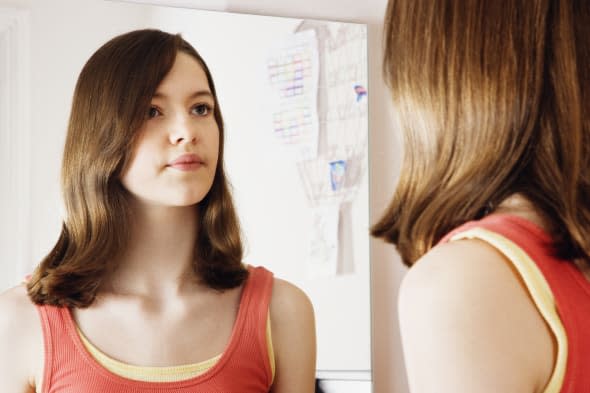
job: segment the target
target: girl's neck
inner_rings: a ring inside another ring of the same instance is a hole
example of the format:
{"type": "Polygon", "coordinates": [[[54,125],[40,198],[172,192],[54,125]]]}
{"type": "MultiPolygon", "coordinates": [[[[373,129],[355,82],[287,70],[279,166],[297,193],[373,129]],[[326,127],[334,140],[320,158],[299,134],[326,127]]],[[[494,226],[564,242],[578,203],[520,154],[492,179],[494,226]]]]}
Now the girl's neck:
{"type": "Polygon", "coordinates": [[[179,207],[156,206],[134,205],[131,221],[130,235],[128,245],[117,260],[116,270],[111,273],[106,281],[105,291],[120,294],[155,296],[177,295],[189,286],[193,286],[196,281],[192,272],[198,226],[198,210],[195,206],[179,207]]]}
{"type": "Polygon", "coordinates": [[[518,216],[527,220],[535,224],[539,227],[546,230],[547,226],[542,216],[535,207],[527,198],[520,194],[513,194],[501,202],[493,212],[499,214],[508,214],[518,216]]]}

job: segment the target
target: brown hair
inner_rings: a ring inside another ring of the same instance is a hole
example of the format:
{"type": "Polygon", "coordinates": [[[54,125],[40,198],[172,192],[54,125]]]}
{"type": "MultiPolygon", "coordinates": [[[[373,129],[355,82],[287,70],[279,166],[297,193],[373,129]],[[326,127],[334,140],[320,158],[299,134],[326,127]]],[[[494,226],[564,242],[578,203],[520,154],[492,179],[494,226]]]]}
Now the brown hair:
{"type": "Polygon", "coordinates": [[[131,220],[128,207],[129,195],[120,182],[120,176],[128,161],[139,130],[146,119],[151,100],[159,84],[172,67],[178,52],[188,53],[199,62],[206,74],[215,102],[214,117],[220,132],[219,157],[214,180],[210,191],[198,205],[200,222],[195,248],[194,273],[209,286],[216,289],[232,288],[241,284],[248,275],[242,263],[243,252],[239,226],[223,167],[223,122],[211,74],[205,63],[193,47],[179,35],[173,35],[157,30],[148,29],[134,31],[115,37],[96,51],[82,69],[75,88],[62,165],[62,189],[66,210],[66,214],[59,239],[53,249],[41,262],[28,284],[29,295],[35,303],[67,306],[86,307],[92,303],[106,273],[116,268],[112,262],[126,246],[128,239],[127,229],[131,220]]]}
{"type": "Polygon", "coordinates": [[[372,228],[372,234],[396,245],[405,264],[412,264],[455,227],[486,214],[511,194],[520,193],[531,201],[547,221],[557,256],[588,261],[590,254],[590,82],[590,2],[583,0],[511,0],[502,1],[474,0],[389,0],[385,24],[384,76],[390,88],[400,127],[404,135],[404,158],[399,182],[391,203],[384,215],[372,228]]]}

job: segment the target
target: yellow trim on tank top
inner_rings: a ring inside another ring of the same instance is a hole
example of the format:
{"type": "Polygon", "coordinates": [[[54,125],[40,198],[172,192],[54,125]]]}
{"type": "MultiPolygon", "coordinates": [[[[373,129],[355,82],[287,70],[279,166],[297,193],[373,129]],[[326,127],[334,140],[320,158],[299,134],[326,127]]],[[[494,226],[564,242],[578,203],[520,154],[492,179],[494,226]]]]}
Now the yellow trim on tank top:
{"type": "Polygon", "coordinates": [[[269,312],[267,317],[266,328],[266,339],[268,352],[268,356],[270,364],[271,369],[272,381],[274,381],[275,373],[275,363],[274,350],[272,342],[271,325],[270,312],[269,312]]]}
{"type": "Polygon", "coordinates": [[[497,233],[481,228],[476,227],[453,236],[450,241],[465,239],[480,239],[490,244],[502,253],[514,266],[522,278],[537,308],[549,327],[556,339],[557,351],[555,365],[550,379],[543,393],[558,393],[563,385],[567,360],[568,346],[566,333],[558,313],[555,299],[548,283],[538,267],[528,254],[512,241],[497,233]]]}
{"type": "MultiPolygon", "coordinates": [[[[130,365],[114,359],[105,354],[91,343],[78,328],[78,333],[84,346],[92,357],[102,366],[109,371],[118,376],[137,381],[148,382],[176,382],[193,378],[206,372],[215,365],[222,355],[222,353],[210,359],[200,362],[186,365],[162,367],[151,367],[130,365]]],[[[272,344],[272,339],[270,319],[270,315],[268,313],[266,327],[266,336],[269,360],[271,365],[272,379],[274,382],[275,370],[274,352],[272,344]]]]}

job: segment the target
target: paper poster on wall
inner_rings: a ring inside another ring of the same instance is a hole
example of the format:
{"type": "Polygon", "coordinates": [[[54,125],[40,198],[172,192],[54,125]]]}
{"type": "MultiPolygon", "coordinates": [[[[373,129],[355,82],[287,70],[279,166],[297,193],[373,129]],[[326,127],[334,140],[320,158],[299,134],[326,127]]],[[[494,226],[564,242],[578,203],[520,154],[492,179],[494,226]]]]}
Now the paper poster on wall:
{"type": "Polygon", "coordinates": [[[343,24],[315,21],[303,21],[292,35],[281,42],[269,57],[269,82],[280,99],[280,107],[274,112],[273,133],[296,153],[287,156],[297,167],[309,204],[314,210],[312,234],[308,272],[310,277],[335,275],[354,272],[352,243],[343,243],[344,234],[352,223],[347,219],[351,215],[343,209],[349,208],[359,188],[367,166],[368,106],[366,43],[366,27],[361,25],[343,24]],[[334,231],[332,235],[327,235],[328,228],[334,231]]]}

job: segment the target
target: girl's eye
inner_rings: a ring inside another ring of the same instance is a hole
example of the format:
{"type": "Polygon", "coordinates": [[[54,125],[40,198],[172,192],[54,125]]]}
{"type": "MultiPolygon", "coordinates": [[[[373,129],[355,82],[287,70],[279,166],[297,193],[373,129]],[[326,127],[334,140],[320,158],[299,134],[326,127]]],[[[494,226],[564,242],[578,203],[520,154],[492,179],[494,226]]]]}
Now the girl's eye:
{"type": "Polygon", "coordinates": [[[160,115],[161,115],[161,113],[158,108],[151,106],[148,110],[148,118],[154,118],[160,115]]]}
{"type": "Polygon", "coordinates": [[[192,110],[193,113],[199,116],[206,116],[211,113],[212,108],[207,104],[198,104],[193,107],[192,110]]]}

